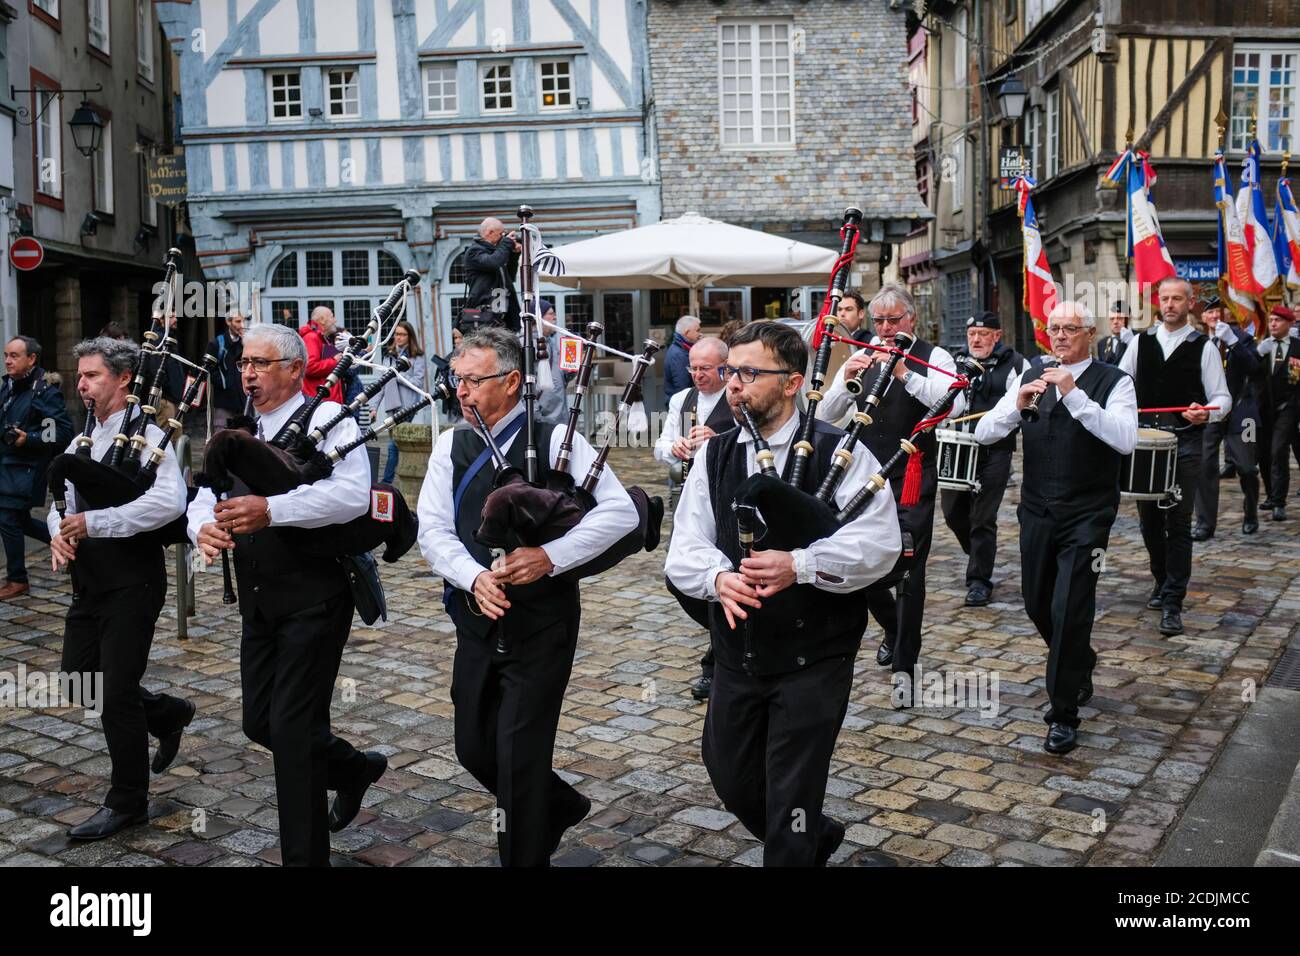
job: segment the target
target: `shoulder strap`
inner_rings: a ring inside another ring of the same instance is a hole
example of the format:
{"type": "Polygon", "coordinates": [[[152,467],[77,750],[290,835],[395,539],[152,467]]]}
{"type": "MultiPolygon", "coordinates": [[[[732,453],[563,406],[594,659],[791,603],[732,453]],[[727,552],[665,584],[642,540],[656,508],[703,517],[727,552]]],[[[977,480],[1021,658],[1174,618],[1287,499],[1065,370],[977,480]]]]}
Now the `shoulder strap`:
{"type": "MultiPolygon", "coordinates": [[[[485,446],[481,453],[476,457],[466,470],[456,488],[453,497],[453,515],[457,515],[464,495],[469,485],[491,458],[491,449],[485,442],[485,446]]],[[[502,432],[497,438],[499,444],[513,436],[521,428],[526,415],[518,415],[502,432]]]]}

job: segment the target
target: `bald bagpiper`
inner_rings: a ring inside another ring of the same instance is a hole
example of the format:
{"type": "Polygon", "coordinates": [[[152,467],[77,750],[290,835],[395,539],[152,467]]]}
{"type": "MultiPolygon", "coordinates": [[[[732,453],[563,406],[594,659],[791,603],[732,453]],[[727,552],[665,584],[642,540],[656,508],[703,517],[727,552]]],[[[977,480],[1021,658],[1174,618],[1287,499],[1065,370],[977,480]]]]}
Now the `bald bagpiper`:
{"type": "MultiPolygon", "coordinates": [[[[993,444],[979,449],[976,474],[977,488],[972,491],[945,489],[941,491],[941,506],[945,522],[969,557],[965,580],[968,591],[965,601],[966,606],[984,606],[991,602],[993,572],[997,549],[997,516],[1010,476],[1012,456],[1016,446],[1016,434],[1014,430],[993,444]]],[[[1027,364],[1024,356],[1003,344],[1000,320],[996,314],[986,311],[967,319],[967,347],[957,351],[957,355],[967,355],[979,361],[986,370],[975,378],[954,404],[952,418],[985,413],[993,408],[1006,392],[1009,383],[1016,380],[1027,364]]],[[[976,424],[972,421],[956,426],[972,433],[976,424]]]]}

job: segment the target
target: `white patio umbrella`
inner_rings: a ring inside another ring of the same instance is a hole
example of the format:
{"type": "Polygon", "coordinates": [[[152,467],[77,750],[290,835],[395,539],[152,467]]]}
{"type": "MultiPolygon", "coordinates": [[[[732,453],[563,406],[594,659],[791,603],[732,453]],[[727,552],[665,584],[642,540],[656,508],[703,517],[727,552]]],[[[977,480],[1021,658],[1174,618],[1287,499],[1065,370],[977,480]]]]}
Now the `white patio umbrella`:
{"type": "Polygon", "coordinates": [[[698,314],[700,289],[710,285],[750,285],[788,287],[825,283],[838,254],[832,250],[688,213],[680,217],[570,244],[552,250],[564,265],[564,275],[543,274],[553,283],[581,289],[689,289],[691,314],[698,314]]]}

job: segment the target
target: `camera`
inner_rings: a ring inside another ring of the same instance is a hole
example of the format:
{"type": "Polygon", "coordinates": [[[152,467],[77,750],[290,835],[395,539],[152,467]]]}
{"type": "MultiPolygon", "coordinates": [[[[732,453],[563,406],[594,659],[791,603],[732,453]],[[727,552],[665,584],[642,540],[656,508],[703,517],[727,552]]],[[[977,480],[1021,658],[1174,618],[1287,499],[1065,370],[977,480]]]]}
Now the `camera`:
{"type": "Polygon", "coordinates": [[[5,446],[12,447],[16,446],[19,439],[19,429],[15,426],[11,426],[6,427],[0,435],[0,440],[5,446]]]}

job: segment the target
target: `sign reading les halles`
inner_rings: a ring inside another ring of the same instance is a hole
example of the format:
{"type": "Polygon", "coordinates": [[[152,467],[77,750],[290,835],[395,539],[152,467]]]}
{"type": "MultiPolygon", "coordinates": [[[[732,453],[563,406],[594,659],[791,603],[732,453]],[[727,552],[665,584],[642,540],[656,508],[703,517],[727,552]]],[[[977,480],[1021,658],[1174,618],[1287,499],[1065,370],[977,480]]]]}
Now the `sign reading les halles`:
{"type": "Polygon", "coordinates": [[[154,154],[149,157],[147,166],[148,186],[150,198],[159,203],[172,206],[187,200],[187,179],[184,153],[173,154],[154,154]]]}
{"type": "Polygon", "coordinates": [[[999,154],[999,189],[1007,191],[1014,190],[1016,180],[1022,175],[1029,176],[1031,172],[1031,165],[1028,157],[1023,147],[1019,146],[1001,147],[999,154]]]}

